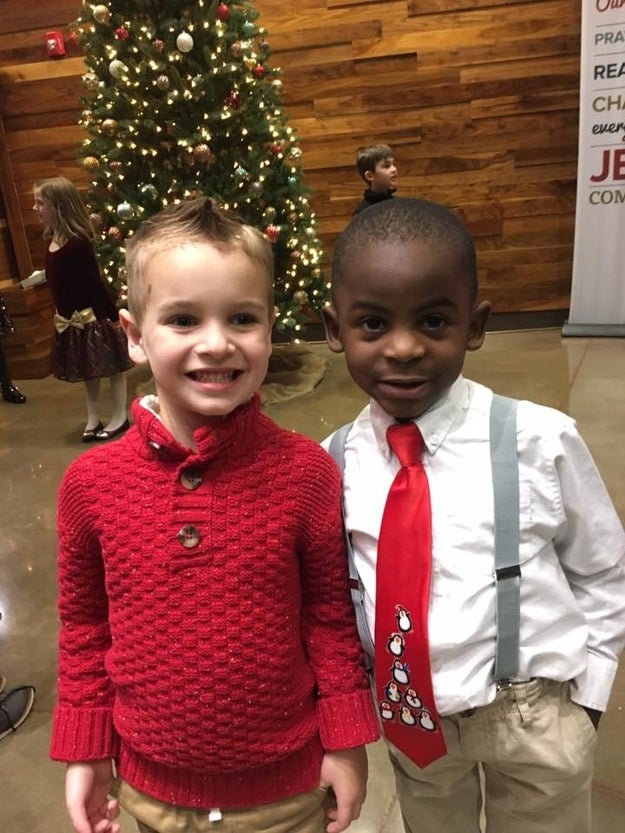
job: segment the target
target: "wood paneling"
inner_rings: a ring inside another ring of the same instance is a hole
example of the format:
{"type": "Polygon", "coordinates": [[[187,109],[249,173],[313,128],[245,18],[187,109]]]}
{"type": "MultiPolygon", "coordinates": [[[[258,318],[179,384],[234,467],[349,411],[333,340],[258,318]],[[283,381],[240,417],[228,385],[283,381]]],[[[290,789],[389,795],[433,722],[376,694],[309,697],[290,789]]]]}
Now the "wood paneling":
{"type": "MultiPolygon", "coordinates": [[[[577,0],[331,0],[258,0],[256,5],[273,51],[273,64],[282,67],[286,113],[300,137],[304,167],[328,260],[336,236],[347,223],[364,187],[354,167],[356,147],[381,140],[393,147],[399,168],[399,195],[417,195],[447,203],[463,216],[476,237],[483,296],[493,300],[495,312],[564,309],[569,303],[575,204],[581,3],[577,0]]],[[[84,186],[87,177],[75,162],[75,149],[82,136],[79,126],[82,61],[78,47],[68,41],[65,59],[48,60],[44,47],[45,31],[56,27],[68,35],[67,25],[80,9],[79,0],[50,0],[38,4],[15,0],[0,0],[0,104],[23,223],[35,266],[40,265],[44,248],[30,207],[33,180],[60,173],[84,186]]]]}

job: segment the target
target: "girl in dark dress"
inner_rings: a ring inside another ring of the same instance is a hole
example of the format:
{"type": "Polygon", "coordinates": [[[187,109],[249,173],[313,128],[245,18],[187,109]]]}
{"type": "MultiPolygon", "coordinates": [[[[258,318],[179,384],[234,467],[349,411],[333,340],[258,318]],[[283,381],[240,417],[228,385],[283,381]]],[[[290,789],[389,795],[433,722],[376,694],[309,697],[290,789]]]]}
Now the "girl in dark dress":
{"type": "Polygon", "coordinates": [[[7,311],[4,299],[0,293],[0,391],[4,401],[14,404],[22,404],[26,402],[26,398],[13,383],[11,379],[3,344],[1,339],[8,335],[12,334],[14,330],[12,321],[7,311]]]}
{"type": "Polygon", "coordinates": [[[84,381],[88,419],[82,435],[83,442],[109,439],[120,434],[128,428],[125,371],[133,366],[128,356],[126,339],[118,320],[118,311],[101,278],[93,247],[94,233],[86,207],[74,185],[64,177],[55,177],[35,185],[33,207],[44,229],[44,237],[50,241],[45,257],[46,278],[56,309],[54,320],[55,328],[50,370],[58,379],[71,382],[84,381]],[[98,406],[101,377],[109,377],[113,411],[105,427],[100,420],[98,406]]]}

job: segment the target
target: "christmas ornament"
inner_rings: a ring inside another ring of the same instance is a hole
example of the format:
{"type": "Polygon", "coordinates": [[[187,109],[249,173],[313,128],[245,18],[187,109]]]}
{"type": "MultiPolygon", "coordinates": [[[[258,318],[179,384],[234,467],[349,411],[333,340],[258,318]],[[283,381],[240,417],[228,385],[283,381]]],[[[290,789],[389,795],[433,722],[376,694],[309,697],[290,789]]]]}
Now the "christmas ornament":
{"type": "Polygon", "coordinates": [[[235,41],[231,47],[231,54],[235,57],[240,57],[243,52],[243,47],[241,41],[235,41]]]}
{"type": "Polygon", "coordinates": [[[299,260],[301,256],[301,253],[297,250],[293,250],[290,254],[291,259],[295,260],[299,260]]]}
{"type": "Polygon", "coordinates": [[[129,30],[126,28],[122,26],[123,27],[118,27],[115,31],[116,36],[121,40],[125,40],[128,39],[129,35],[129,30]]]}
{"type": "Polygon", "coordinates": [[[228,6],[224,3],[220,3],[217,7],[217,16],[219,20],[224,21],[228,20],[230,14],[230,10],[228,6]]]}
{"type": "Polygon", "coordinates": [[[208,162],[212,159],[213,154],[209,146],[205,144],[199,144],[193,148],[193,155],[197,163],[201,163],[208,162]]]}
{"type": "Polygon", "coordinates": [[[83,82],[87,88],[92,90],[96,88],[98,84],[98,80],[97,76],[93,73],[87,73],[82,76],[83,82]]]}
{"type": "Polygon", "coordinates": [[[295,186],[297,183],[297,178],[294,176],[289,176],[288,179],[288,184],[291,186],[295,186]]]}
{"type": "Polygon", "coordinates": [[[183,53],[187,53],[191,51],[194,46],[194,42],[192,36],[187,32],[183,32],[178,35],[176,40],[176,44],[179,51],[183,53]]]}
{"type": "Polygon", "coordinates": [[[118,173],[122,170],[123,166],[122,162],[118,160],[115,160],[110,162],[110,168],[114,173],[118,173]]]}
{"type": "Polygon", "coordinates": [[[259,79],[264,77],[265,73],[265,69],[261,64],[257,64],[253,69],[253,74],[259,79]]]}
{"type": "Polygon", "coordinates": [[[242,32],[247,36],[245,37],[250,37],[256,34],[256,26],[253,22],[249,21],[245,21],[242,26],[242,32]]]}
{"type": "Polygon", "coordinates": [[[280,91],[282,89],[283,85],[281,79],[275,79],[271,82],[276,91],[280,91]]]}
{"type": "Polygon", "coordinates": [[[141,186],[140,192],[150,199],[156,199],[158,196],[158,192],[155,186],[150,183],[141,186]]]}
{"type": "Polygon", "coordinates": [[[134,210],[132,206],[129,202],[125,201],[117,205],[117,215],[122,219],[127,220],[131,219],[134,215],[134,210]]]}
{"type": "Polygon", "coordinates": [[[121,60],[117,59],[113,59],[109,64],[109,72],[113,78],[118,79],[128,70],[125,64],[121,60]]]}
{"type": "Polygon", "coordinates": [[[277,211],[275,207],[271,206],[267,206],[265,210],[264,214],[270,224],[274,220],[277,215],[277,211]]]}
{"type": "Polygon", "coordinates": [[[266,52],[270,49],[270,45],[268,41],[266,40],[262,40],[259,44],[259,48],[264,52],[266,52]]]}
{"type": "Polygon", "coordinates": [[[268,225],[265,230],[265,235],[271,243],[275,243],[279,238],[281,230],[279,226],[272,225],[268,225]]]}
{"type": "Polygon", "coordinates": [[[307,303],[309,299],[308,298],[308,294],[303,290],[299,290],[294,293],[293,297],[299,304],[303,305],[307,303]]]}
{"type": "Polygon", "coordinates": [[[297,223],[298,219],[299,218],[297,213],[295,212],[291,212],[288,216],[289,223],[293,225],[297,223]]]}
{"type": "Polygon", "coordinates": [[[241,105],[242,101],[240,95],[236,90],[228,95],[226,101],[229,106],[233,109],[238,109],[241,105]]]}
{"type": "Polygon", "coordinates": [[[294,159],[294,160],[298,160],[301,158],[302,152],[300,148],[298,147],[292,147],[289,152],[290,157],[294,159]]]}
{"type": "Polygon", "coordinates": [[[123,234],[119,228],[115,226],[111,226],[107,231],[107,235],[109,239],[115,242],[120,243],[123,239],[123,234]]]}
{"type": "Polygon", "coordinates": [[[284,147],[280,144],[278,143],[274,143],[270,146],[270,150],[272,154],[276,156],[280,154],[282,152],[283,148],[284,147]]]}
{"type": "Polygon", "coordinates": [[[101,4],[97,4],[93,9],[93,14],[94,20],[98,23],[103,24],[107,24],[110,20],[111,14],[107,6],[101,4]]]}
{"type": "Polygon", "coordinates": [[[99,161],[96,157],[92,156],[87,156],[82,159],[82,163],[84,167],[88,170],[94,170],[100,165],[99,161]]]}
{"type": "Polygon", "coordinates": [[[262,195],[264,188],[263,183],[259,181],[254,181],[250,186],[250,191],[254,196],[259,197],[262,195]]]}
{"type": "Polygon", "coordinates": [[[169,79],[167,75],[162,74],[157,77],[156,81],[156,85],[160,91],[166,91],[169,89],[170,83],[169,79]]]}
{"type": "Polygon", "coordinates": [[[89,216],[90,221],[93,227],[97,230],[101,227],[102,221],[102,214],[93,212],[89,216]]]}
{"type": "Polygon", "coordinates": [[[308,226],[305,230],[305,234],[308,238],[312,238],[311,239],[315,237],[315,232],[314,228],[308,226]]]}
{"type": "Polygon", "coordinates": [[[117,131],[118,127],[118,122],[114,119],[108,118],[101,122],[101,131],[107,135],[111,136],[117,131]]]}
{"type": "Polygon", "coordinates": [[[247,171],[241,166],[237,166],[234,171],[234,174],[237,179],[242,180],[246,178],[247,176],[247,171]]]}
{"type": "Polygon", "coordinates": [[[155,39],[153,42],[154,49],[155,48],[158,52],[162,52],[165,46],[165,44],[163,40],[159,39],[155,39]]]}

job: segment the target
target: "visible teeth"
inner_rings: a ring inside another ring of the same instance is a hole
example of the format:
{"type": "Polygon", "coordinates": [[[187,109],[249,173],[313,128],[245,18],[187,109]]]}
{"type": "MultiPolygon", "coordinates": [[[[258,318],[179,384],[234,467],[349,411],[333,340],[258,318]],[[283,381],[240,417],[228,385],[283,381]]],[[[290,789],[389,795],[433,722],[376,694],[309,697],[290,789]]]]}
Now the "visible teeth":
{"type": "Polygon", "coordinates": [[[228,382],[234,380],[234,371],[228,372],[195,372],[191,374],[192,378],[197,381],[206,383],[217,382],[228,382]]]}

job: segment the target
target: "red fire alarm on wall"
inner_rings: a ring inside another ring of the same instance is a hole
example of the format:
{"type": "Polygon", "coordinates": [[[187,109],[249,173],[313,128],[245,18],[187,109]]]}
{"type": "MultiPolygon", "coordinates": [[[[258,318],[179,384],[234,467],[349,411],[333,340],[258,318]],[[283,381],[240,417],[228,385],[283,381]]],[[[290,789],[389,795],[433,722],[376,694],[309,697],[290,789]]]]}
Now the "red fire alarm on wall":
{"type": "Polygon", "coordinates": [[[65,50],[64,39],[62,33],[58,31],[51,31],[46,33],[46,48],[48,57],[54,58],[65,56],[65,50]]]}

